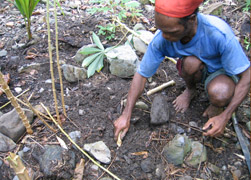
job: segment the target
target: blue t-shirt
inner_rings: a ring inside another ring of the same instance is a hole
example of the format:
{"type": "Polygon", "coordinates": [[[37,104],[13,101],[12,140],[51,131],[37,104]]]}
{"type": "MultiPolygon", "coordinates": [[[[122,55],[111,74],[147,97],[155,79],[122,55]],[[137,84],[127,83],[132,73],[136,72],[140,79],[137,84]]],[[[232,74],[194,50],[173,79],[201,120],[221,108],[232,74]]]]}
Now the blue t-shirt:
{"type": "Polygon", "coordinates": [[[209,15],[205,15],[198,13],[197,17],[198,21],[197,31],[195,36],[193,37],[191,41],[186,44],[182,44],[180,41],[176,42],[171,42],[163,38],[161,30],[157,31],[153,39],[149,45],[147,50],[138,68],[137,72],[145,77],[149,77],[153,76],[160,64],[163,60],[165,56],[176,58],[180,58],[184,56],[195,56],[205,63],[207,67],[209,73],[215,72],[219,69],[223,68],[229,76],[236,75],[241,73],[247,69],[250,65],[250,63],[242,48],[229,25],[219,18],[214,16],[209,15]]]}

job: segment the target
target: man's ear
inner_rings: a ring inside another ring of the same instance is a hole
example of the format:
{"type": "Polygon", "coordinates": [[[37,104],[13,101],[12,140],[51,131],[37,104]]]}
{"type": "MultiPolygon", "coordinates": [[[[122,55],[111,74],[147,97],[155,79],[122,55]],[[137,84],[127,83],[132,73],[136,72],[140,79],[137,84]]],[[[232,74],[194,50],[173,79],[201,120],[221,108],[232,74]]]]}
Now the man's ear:
{"type": "Polygon", "coordinates": [[[193,14],[189,16],[189,21],[192,23],[196,21],[197,15],[195,14],[193,14]]]}

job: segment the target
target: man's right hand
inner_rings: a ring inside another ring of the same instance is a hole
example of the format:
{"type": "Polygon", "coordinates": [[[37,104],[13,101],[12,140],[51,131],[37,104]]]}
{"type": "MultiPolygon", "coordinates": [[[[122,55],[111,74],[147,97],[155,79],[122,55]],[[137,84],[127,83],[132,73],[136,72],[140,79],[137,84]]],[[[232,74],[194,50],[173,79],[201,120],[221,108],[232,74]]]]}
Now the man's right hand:
{"type": "Polygon", "coordinates": [[[124,115],[123,114],[113,123],[114,125],[114,140],[117,141],[119,133],[122,132],[120,136],[121,137],[121,141],[122,140],[128,131],[130,126],[130,118],[128,118],[124,115]]]}

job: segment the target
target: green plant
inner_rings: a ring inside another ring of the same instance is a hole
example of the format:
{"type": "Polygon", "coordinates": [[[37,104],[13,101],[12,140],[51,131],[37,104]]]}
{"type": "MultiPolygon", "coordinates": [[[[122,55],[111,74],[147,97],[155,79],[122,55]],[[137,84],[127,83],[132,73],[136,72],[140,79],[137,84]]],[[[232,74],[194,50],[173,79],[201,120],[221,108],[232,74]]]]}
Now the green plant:
{"type": "Polygon", "coordinates": [[[37,4],[38,4],[39,0],[15,0],[15,2],[14,3],[17,8],[23,16],[24,18],[27,31],[28,35],[28,39],[31,40],[32,38],[31,30],[30,29],[31,23],[30,18],[31,20],[32,13],[37,4]]]}
{"type": "Polygon", "coordinates": [[[103,63],[105,55],[108,51],[114,48],[115,48],[115,46],[111,47],[105,49],[100,40],[98,36],[93,32],[92,37],[92,38],[94,42],[97,47],[87,47],[83,49],[80,53],[86,55],[90,55],[84,59],[81,66],[85,68],[88,67],[87,74],[88,78],[92,76],[95,72],[95,71],[100,72],[100,71],[103,67],[103,63]]]}
{"type": "Polygon", "coordinates": [[[99,31],[98,30],[98,35],[102,35],[106,36],[106,39],[109,40],[113,39],[115,36],[115,32],[116,28],[115,24],[110,23],[105,26],[98,25],[99,31]]]}
{"type": "Polygon", "coordinates": [[[246,36],[244,39],[245,49],[248,51],[250,47],[250,41],[249,37],[246,36]]]}
{"type": "Polygon", "coordinates": [[[243,9],[244,12],[246,12],[250,11],[250,0],[246,0],[246,5],[243,9]]]}
{"type": "Polygon", "coordinates": [[[142,10],[138,9],[140,7],[140,3],[137,1],[128,1],[130,2],[126,2],[125,5],[126,9],[127,9],[131,12],[131,16],[133,20],[134,18],[142,16],[142,10]]]}

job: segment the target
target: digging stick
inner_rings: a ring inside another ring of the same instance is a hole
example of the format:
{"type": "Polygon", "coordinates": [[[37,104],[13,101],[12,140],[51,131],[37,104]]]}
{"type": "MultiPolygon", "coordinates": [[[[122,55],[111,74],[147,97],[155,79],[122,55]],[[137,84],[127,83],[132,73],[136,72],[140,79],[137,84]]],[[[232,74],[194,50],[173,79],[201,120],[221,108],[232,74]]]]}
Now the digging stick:
{"type": "Polygon", "coordinates": [[[150,90],[147,92],[147,96],[151,95],[167,87],[175,84],[175,82],[176,81],[172,80],[159,86],[151,90],[150,90]]]}

